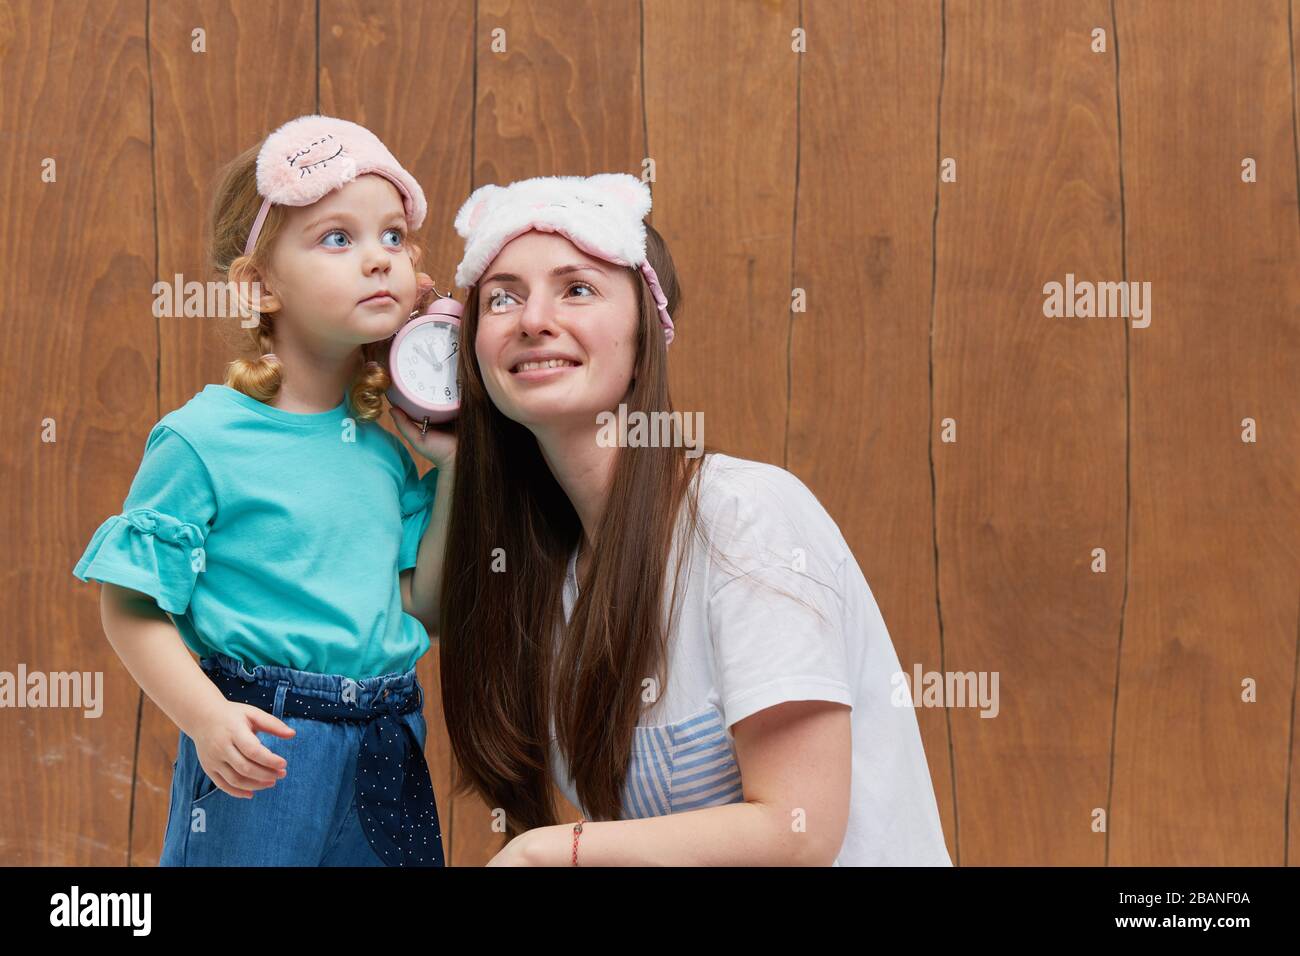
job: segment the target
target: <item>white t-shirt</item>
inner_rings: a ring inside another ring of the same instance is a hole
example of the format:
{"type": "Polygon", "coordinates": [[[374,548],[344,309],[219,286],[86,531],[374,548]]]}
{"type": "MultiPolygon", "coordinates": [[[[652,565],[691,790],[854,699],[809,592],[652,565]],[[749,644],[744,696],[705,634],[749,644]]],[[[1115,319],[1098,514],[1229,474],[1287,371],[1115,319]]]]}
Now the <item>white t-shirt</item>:
{"type": "MultiPolygon", "coordinates": [[[[835,865],[951,865],[914,709],[891,703],[900,693],[891,679],[902,669],[874,597],[838,527],[799,478],[776,466],[711,452],[699,468],[699,516],[702,530],[726,560],[720,563],[694,535],[681,570],[677,612],[669,631],[667,685],[638,721],[624,793],[624,817],[637,818],[742,801],[743,797],[731,725],[767,707],[791,700],[826,700],[849,704],[852,733],[851,801],[847,832],[835,865]],[[787,596],[792,593],[822,612],[824,619],[787,596]]],[[[581,807],[552,725],[551,759],[557,785],[572,804],[581,807]]],[[[577,600],[576,550],[570,557],[563,595],[566,622],[577,600]]],[[[668,573],[674,569],[686,518],[684,502],[668,573]]],[[[665,616],[672,598],[671,578],[663,594],[665,616]]]]}

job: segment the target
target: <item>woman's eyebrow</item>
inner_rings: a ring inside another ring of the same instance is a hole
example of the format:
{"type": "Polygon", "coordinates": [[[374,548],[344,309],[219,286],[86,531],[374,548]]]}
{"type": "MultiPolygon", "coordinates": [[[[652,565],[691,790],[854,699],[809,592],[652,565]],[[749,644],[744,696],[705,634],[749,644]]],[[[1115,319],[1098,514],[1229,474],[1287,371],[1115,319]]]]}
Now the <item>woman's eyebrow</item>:
{"type": "MultiPolygon", "coordinates": [[[[554,277],[585,270],[597,272],[602,275],[607,275],[606,271],[597,266],[588,264],[571,264],[557,267],[548,274],[554,277]]],[[[508,273],[501,272],[493,274],[490,278],[482,280],[482,285],[492,281],[515,282],[520,281],[520,276],[508,273]]]]}

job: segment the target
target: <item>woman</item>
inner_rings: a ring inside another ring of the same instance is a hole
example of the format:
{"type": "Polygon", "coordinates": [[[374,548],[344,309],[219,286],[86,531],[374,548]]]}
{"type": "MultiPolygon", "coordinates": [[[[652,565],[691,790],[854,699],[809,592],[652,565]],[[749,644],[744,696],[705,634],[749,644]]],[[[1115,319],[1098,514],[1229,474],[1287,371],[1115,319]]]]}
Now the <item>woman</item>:
{"type": "Polygon", "coordinates": [[[650,207],[649,188],[631,175],[607,174],[590,177],[545,177],[475,190],[455,220],[467,249],[455,281],[469,290],[462,333],[462,401],[441,597],[441,681],[447,727],[464,779],[504,821],[509,840],[492,865],[671,865],[902,864],[950,865],[914,710],[894,705],[899,662],[868,586],[833,521],[799,479],[777,467],[676,444],[609,442],[606,413],[671,411],[666,359],[681,291],[662,237],[642,221],[650,207]],[[551,797],[553,780],[592,822],[558,823],[551,797]]]}

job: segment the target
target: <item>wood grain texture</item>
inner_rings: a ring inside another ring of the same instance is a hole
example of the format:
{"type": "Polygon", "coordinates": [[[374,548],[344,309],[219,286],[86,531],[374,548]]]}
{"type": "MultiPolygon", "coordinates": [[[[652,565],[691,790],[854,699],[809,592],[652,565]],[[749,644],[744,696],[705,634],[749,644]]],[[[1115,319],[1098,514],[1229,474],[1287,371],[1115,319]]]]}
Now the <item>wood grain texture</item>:
{"type": "Polygon", "coordinates": [[[670,355],[670,381],[677,410],[704,415],[706,441],[738,456],[782,464],[788,397],[789,282],[792,257],[796,162],[798,55],[792,51],[791,31],[799,24],[799,5],[794,2],[700,4],[677,0],[646,5],[644,45],[648,152],[656,167],[654,224],[667,242],[682,281],[685,302],[670,355]]]}
{"type": "MultiPolygon", "coordinates": [[[[958,865],[1273,865],[1296,860],[1300,794],[1295,721],[1300,657],[1300,102],[1295,61],[1300,0],[1113,0],[542,0],[112,0],[0,0],[0,301],[4,302],[0,465],[4,630],[0,669],[103,672],[103,717],[57,708],[0,711],[0,864],[154,865],[161,848],[178,731],[137,688],[102,634],[96,587],[70,575],[96,526],[120,510],[153,423],[225,373],[234,320],[153,318],[153,282],[207,277],[203,243],[217,169],[289,118],[318,110],[370,125],[421,182],[429,202],[421,267],[445,289],[463,250],[451,219],[473,187],[540,175],[655,170],[653,223],[668,241],[686,291],[670,370],[676,408],[704,413],[710,445],[787,468],[807,483],[842,529],[880,605],[904,670],[999,673],[998,717],[980,718],[978,706],[917,709],[949,848],[958,865]],[[1151,282],[1151,323],[1045,317],[1043,285],[1078,280],[1151,282]],[[1241,442],[1243,418],[1257,422],[1258,442],[1241,442]],[[1241,181],[1244,158],[1258,163],[1258,182],[1241,181]],[[956,161],[956,182],[939,181],[944,158],[956,161]],[[42,182],[44,159],[57,161],[57,181],[42,182]],[[55,421],[57,442],[40,441],[46,418],[55,421]],[[201,26],[208,51],[191,51],[201,26]]],[[[450,793],[454,773],[441,714],[436,646],[417,668],[428,698],[428,755],[452,865],[481,865],[504,844],[483,801],[450,793]]]]}
{"type": "Polygon", "coordinates": [[[1252,4],[1248,17],[1237,3],[1218,1],[1166,9],[1139,3],[1118,8],[1128,277],[1152,283],[1154,307],[1150,328],[1130,330],[1131,550],[1115,739],[1109,862],[1116,865],[1282,865],[1286,860],[1287,761],[1291,738],[1300,573],[1300,272],[1292,59],[1286,2],[1252,4]],[[1248,156],[1258,161],[1258,182],[1243,183],[1241,163],[1248,156]],[[1258,442],[1241,441],[1244,418],[1258,422],[1258,442]],[[1244,704],[1242,682],[1256,682],[1258,702],[1244,704]]]}
{"type": "Polygon", "coordinates": [[[939,183],[934,274],[931,448],[934,473],[938,598],[944,671],[998,674],[1000,702],[995,718],[976,707],[949,706],[959,827],[954,862],[977,865],[1042,863],[1083,865],[1103,863],[1104,840],[1090,829],[1092,808],[1105,805],[1116,648],[1119,634],[1125,558],[1125,332],[1121,320],[1048,318],[1043,314],[1044,284],[1072,273],[1083,279],[1119,279],[1121,268],[1120,213],[1114,62],[1090,49],[1090,29],[1109,18],[1105,2],[948,3],[939,152],[956,160],[956,181],[939,183]],[[1091,572],[1092,549],[1105,548],[1107,573],[1091,572]],[[941,440],[948,420],[956,425],[956,441],[941,440]]]}
{"type": "MultiPolygon", "coordinates": [[[[799,161],[792,288],[807,294],[807,311],[789,314],[789,405],[784,466],[801,477],[837,521],[879,603],[904,671],[910,675],[915,660],[937,669],[940,653],[934,585],[935,573],[929,451],[931,258],[942,31],[939,6],[893,1],[879,4],[807,4],[804,25],[810,38],[799,81],[799,161]],[[831,408],[839,427],[827,427],[831,408]]],[[[955,813],[946,712],[931,708],[916,710],[949,846],[955,842],[955,813]]]]}
{"type": "MultiPolygon", "coordinates": [[[[1288,729],[1290,743],[1288,751],[1287,800],[1284,809],[1283,827],[1285,836],[1284,861],[1289,865],[1300,857],[1300,826],[1292,826],[1291,821],[1300,821],[1300,761],[1297,757],[1297,705],[1300,701],[1300,597],[1298,597],[1295,630],[1295,661],[1292,674],[1292,704],[1288,729]]],[[[1300,4],[1295,0],[1289,0],[1288,13],[1290,28],[1290,56],[1292,103],[1292,142],[1296,187],[1297,222],[1300,226],[1300,87],[1297,83],[1300,73],[1297,69],[1297,50],[1300,46],[1300,4]]],[[[1283,447],[1281,468],[1287,469],[1294,480],[1298,470],[1293,457],[1287,462],[1287,447],[1283,447]]],[[[1293,531],[1300,522],[1293,513],[1289,516],[1284,513],[1280,516],[1284,529],[1288,520],[1293,531]]],[[[1289,401],[1294,409],[1296,388],[1293,374],[1289,401]]],[[[1297,443],[1293,434],[1289,447],[1291,454],[1295,456],[1297,443]]],[[[1292,306],[1289,315],[1294,316],[1297,310],[1292,306]]]]}
{"type": "Polygon", "coordinates": [[[134,753],[139,689],[117,659],[99,627],[98,589],[81,587],[71,573],[81,549],[104,517],[120,510],[119,479],[135,472],[147,432],[157,418],[157,330],[150,311],[154,240],[150,164],[149,88],[143,3],[0,4],[0,190],[5,198],[5,223],[0,238],[0,295],[4,299],[2,390],[10,412],[0,419],[0,480],[5,528],[0,539],[4,586],[3,670],[101,672],[103,716],[88,719],[82,710],[55,708],[0,710],[0,863],[26,865],[124,865],[128,859],[132,799],[157,800],[151,774],[137,778],[134,753]],[[52,421],[55,441],[41,441],[47,420],[52,421]],[[51,182],[42,181],[47,162],[53,162],[51,182]]]}

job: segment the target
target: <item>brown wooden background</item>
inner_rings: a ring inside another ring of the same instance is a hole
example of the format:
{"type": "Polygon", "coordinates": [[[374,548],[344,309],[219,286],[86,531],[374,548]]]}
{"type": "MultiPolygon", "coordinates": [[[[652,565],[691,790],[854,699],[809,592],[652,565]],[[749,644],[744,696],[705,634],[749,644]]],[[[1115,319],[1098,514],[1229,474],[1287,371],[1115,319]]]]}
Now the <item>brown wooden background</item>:
{"type": "MultiPolygon", "coordinates": [[[[1294,714],[1300,620],[1300,217],[1295,58],[1300,22],[1289,0],[709,0],[546,2],[392,0],[24,0],[0,3],[0,300],[3,304],[1,669],[104,671],[106,706],[99,721],[60,709],[0,711],[0,862],[23,864],[155,864],[162,839],[177,730],[135,686],[101,632],[97,588],[70,575],[96,525],[119,510],[152,423],[221,375],[229,356],[211,320],[153,318],[151,285],[176,273],[203,280],[202,221],[217,166],[291,117],[316,110],[370,125],[422,182],[429,200],[426,267],[445,287],[462,252],[450,220],[473,186],[543,174],[640,173],[645,156],[656,160],[653,222],[669,241],[689,298],[670,359],[677,407],[706,412],[708,440],[742,456],[781,464],[805,480],[841,526],[878,598],[904,669],[999,671],[1000,716],[933,707],[918,712],[950,850],[957,864],[1280,864],[1297,858],[1294,714]],[[1152,324],[1044,318],[1042,285],[1070,273],[1084,280],[1152,282],[1152,324]],[[940,157],[957,160],[958,181],[939,183],[940,157]],[[1242,418],[1258,421],[1258,443],[1240,441],[1242,418]],[[1243,158],[1258,161],[1258,183],[1241,182],[1243,158]],[[1092,548],[1106,549],[1107,573],[1091,572],[1092,548]],[[957,421],[958,442],[939,440],[944,418],[957,421]],[[45,157],[57,160],[57,183],[40,181],[45,157]],[[44,418],[57,420],[57,442],[40,442],[44,418]],[[791,312],[793,288],[807,290],[807,312],[791,312]],[[207,53],[190,52],[194,28],[206,30],[207,53]],[[1258,682],[1258,702],[1241,702],[1245,678],[1258,682]],[[1095,27],[1106,30],[1107,52],[1090,50],[1095,27]],[[507,53],[490,51],[495,28],[505,29],[507,53]],[[792,52],[792,30],[803,27],[807,52],[792,52]],[[1108,812],[1105,833],[1093,830],[1094,807],[1108,812]]],[[[430,757],[454,864],[479,865],[501,844],[480,801],[449,798],[450,768],[437,693],[429,693],[430,757]]],[[[436,651],[419,665],[425,687],[436,692],[436,651]]]]}

